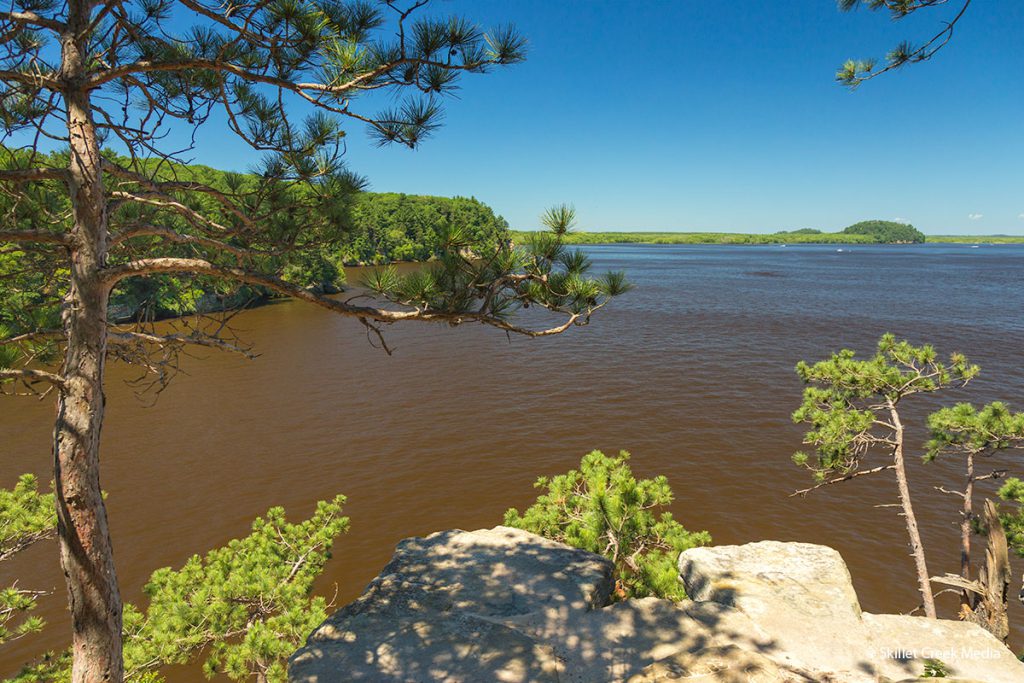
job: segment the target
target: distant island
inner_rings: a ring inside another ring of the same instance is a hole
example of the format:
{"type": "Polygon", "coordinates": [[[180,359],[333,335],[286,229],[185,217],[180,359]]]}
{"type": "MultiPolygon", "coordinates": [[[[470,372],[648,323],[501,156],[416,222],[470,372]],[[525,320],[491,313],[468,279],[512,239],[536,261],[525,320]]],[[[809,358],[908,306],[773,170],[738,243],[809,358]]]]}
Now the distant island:
{"type": "MultiPolygon", "coordinates": [[[[565,241],[571,244],[726,244],[747,245],[770,244],[890,244],[943,243],[995,244],[1024,243],[1024,236],[996,235],[925,235],[912,225],[893,221],[871,220],[856,223],[838,232],[825,232],[817,229],[809,228],[771,233],[693,232],[630,232],[612,231],[571,233],[565,241]]],[[[530,233],[526,231],[513,231],[512,236],[517,243],[526,239],[530,233]]]]}

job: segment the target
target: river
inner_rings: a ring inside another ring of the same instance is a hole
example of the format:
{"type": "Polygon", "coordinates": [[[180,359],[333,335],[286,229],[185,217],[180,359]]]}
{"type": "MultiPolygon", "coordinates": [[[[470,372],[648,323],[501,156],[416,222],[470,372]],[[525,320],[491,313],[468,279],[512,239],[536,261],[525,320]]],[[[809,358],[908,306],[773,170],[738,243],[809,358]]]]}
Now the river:
{"type": "MultiPolygon", "coordinates": [[[[865,610],[902,612],[917,605],[914,572],[901,519],[891,507],[897,493],[891,476],[867,477],[796,498],[787,494],[810,483],[809,475],[789,461],[803,433],[789,418],[802,393],[793,366],[847,346],[868,353],[886,330],[917,343],[933,342],[943,354],[960,349],[983,369],[969,388],[946,393],[941,402],[1006,400],[1024,410],[1024,245],[807,246],[763,247],[633,245],[587,247],[597,269],[623,269],[638,287],[597,314],[591,325],[547,339],[511,338],[483,326],[397,325],[386,330],[393,357],[372,346],[359,323],[302,303],[281,302],[244,313],[234,323],[261,356],[254,361],[210,351],[185,360],[184,372],[156,399],[126,384],[133,370],[110,367],[102,470],[123,597],[137,603],[150,572],[246,534],[252,518],[279,504],[295,517],[310,514],[315,501],[344,492],[353,527],[338,542],[319,589],[344,605],[383,567],[398,539],[454,527],[470,529],[497,525],[508,506],[524,507],[535,497],[534,479],[571,469],[589,449],[630,450],[637,475],[666,474],[677,496],[671,510],[690,529],[709,529],[719,545],[774,538],[828,544],[843,553],[865,610]]],[[[51,623],[46,631],[0,649],[0,676],[39,652],[68,642],[63,586],[54,543],[41,543],[3,566],[2,580],[55,591],[37,611],[51,623]]],[[[963,467],[954,460],[924,465],[914,456],[909,474],[932,573],[957,572],[957,501],[932,487],[960,484],[963,467]]],[[[53,401],[1,397],[2,486],[9,487],[23,471],[49,478],[53,401]]],[[[907,414],[914,453],[923,441],[922,418],[937,403],[926,399],[907,414]]],[[[1014,649],[1024,648],[1024,612],[1013,600],[1014,649]]],[[[1020,455],[1000,460],[1024,476],[1020,455]]],[[[170,680],[195,680],[196,671],[176,671],[170,680]]],[[[939,606],[951,614],[956,600],[948,599],[939,606]]]]}

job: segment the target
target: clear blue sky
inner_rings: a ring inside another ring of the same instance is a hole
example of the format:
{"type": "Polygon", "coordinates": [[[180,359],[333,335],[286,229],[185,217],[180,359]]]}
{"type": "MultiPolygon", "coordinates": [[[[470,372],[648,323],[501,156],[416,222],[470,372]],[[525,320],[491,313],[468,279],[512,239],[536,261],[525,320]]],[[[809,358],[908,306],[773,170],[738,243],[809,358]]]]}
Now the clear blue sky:
{"type": "MultiPolygon", "coordinates": [[[[574,203],[583,229],[770,231],[808,227],[833,230],[865,218],[908,220],[927,233],[1024,233],[1024,1],[988,0],[974,3],[951,44],[932,60],[871,81],[853,93],[833,83],[835,68],[847,57],[881,56],[901,38],[929,38],[949,12],[927,10],[894,25],[883,12],[840,13],[832,0],[689,0],[626,3],[607,0],[435,0],[435,11],[460,13],[486,26],[512,20],[531,42],[527,63],[464,79],[457,99],[449,100],[444,128],[418,150],[375,148],[359,128],[351,129],[348,160],[353,169],[369,177],[373,190],[478,197],[519,228],[535,228],[539,212],[555,202],[574,203]]],[[[242,170],[255,156],[212,126],[201,135],[196,162],[242,170]]]]}

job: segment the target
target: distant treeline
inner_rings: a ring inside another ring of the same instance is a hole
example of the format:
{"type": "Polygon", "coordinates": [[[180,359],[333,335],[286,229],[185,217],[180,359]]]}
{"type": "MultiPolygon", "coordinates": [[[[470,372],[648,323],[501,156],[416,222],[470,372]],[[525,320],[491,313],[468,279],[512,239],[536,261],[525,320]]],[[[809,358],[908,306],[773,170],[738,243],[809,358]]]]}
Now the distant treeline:
{"type": "MultiPolygon", "coordinates": [[[[810,228],[762,234],[756,233],[702,232],[578,232],[570,234],[566,241],[572,244],[607,244],[618,243],[671,244],[727,244],[746,245],[769,244],[878,244],[921,243],[926,241],[926,236],[911,225],[897,222],[876,220],[857,223],[846,228],[842,232],[830,233],[810,228]]],[[[514,232],[513,240],[520,241],[526,239],[526,232],[514,232]]]]}
{"type": "MultiPolygon", "coordinates": [[[[861,243],[866,244],[877,243],[869,236],[832,233],[779,233],[767,234],[745,233],[691,232],[575,232],[567,236],[566,243],[579,245],[596,244],[715,244],[738,245],[777,244],[812,244],[831,243],[844,244],[861,243]]],[[[517,243],[524,241],[529,233],[525,232],[514,232],[512,236],[517,243]]]]}
{"type": "Polygon", "coordinates": [[[975,244],[1024,244],[1024,236],[1004,235],[929,235],[926,240],[931,243],[952,243],[975,244]]]}

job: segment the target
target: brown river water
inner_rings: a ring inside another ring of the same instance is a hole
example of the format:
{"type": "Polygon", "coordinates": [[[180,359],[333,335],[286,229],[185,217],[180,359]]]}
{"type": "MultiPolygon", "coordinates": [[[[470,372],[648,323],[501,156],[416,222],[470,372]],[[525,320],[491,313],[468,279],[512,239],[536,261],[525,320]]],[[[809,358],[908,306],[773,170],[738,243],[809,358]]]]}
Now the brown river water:
{"type": "MultiPolygon", "coordinates": [[[[803,432],[788,419],[802,392],[792,367],[801,359],[816,359],[845,346],[867,353],[886,330],[919,343],[931,340],[944,353],[959,349],[982,366],[982,376],[965,390],[947,393],[942,401],[1004,399],[1024,409],[1024,246],[766,247],[644,245],[588,247],[597,269],[624,269],[638,288],[598,313],[591,325],[548,339],[511,338],[488,327],[409,324],[386,330],[393,357],[371,346],[359,323],[304,304],[283,301],[241,314],[234,322],[261,355],[253,361],[214,352],[199,353],[158,400],[139,396],[124,382],[135,375],[125,367],[110,367],[102,469],[119,576],[125,600],[142,603],[142,587],[152,571],[246,534],[251,520],[275,504],[297,517],[310,514],[316,501],[345,493],[352,531],[340,539],[318,589],[343,604],[356,596],[387,561],[397,540],[442,529],[490,527],[500,523],[505,509],[531,503],[535,477],[568,471],[589,449],[630,450],[637,475],[666,474],[677,496],[671,510],[690,529],[709,529],[719,545],[774,538],[828,544],[843,553],[865,610],[907,612],[918,603],[902,518],[884,504],[895,502],[895,482],[884,475],[850,482],[795,499],[787,494],[809,484],[809,475],[789,462],[803,432]]],[[[68,628],[55,543],[41,543],[2,567],[3,586],[17,576],[24,587],[53,589],[37,611],[50,623],[45,632],[0,648],[0,675],[10,674],[33,655],[67,644],[68,628]]],[[[9,487],[25,471],[49,480],[53,402],[0,397],[0,486],[9,487]]],[[[956,500],[932,490],[938,484],[959,485],[963,468],[954,460],[924,465],[913,457],[910,478],[933,574],[958,571],[956,500]]],[[[923,402],[906,416],[912,445],[923,443],[922,418],[937,403],[923,402]]],[[[1014,649],[1024,649],[1024,612],[1014,600],[1014,649]]],[[[202,680],[197,668],[169,671],[171,681],[202,680]]],[[[1000,461],[1024,475],[1019,454],[1000,461]]],[[[945,600],[939,608],[952,615],[956,600],[945,600]]]]}

